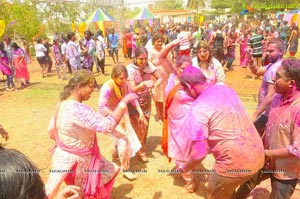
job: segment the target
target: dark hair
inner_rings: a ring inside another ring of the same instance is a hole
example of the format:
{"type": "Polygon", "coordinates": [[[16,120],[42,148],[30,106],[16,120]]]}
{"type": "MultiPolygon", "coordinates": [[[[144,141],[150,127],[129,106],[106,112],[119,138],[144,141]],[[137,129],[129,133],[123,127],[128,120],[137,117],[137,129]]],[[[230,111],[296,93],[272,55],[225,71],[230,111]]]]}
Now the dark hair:
{"type": "Polygon", "coordinates": [[[100,34],[103,38],[103,31],[102,30],[98,30],[97,34],[98,33],[99,36],[100,34]]]}
{"type": "Polygon", "coordinates": [[[92,34],[90,30],[86,30],[85,29],[84,34],[89,34],[87,35],[92,36],[92,34]]]}
{"type": "Polygon", "coordinates": [[[163,39],[163,35],[160,33],[155,33],[152,38],[152,44],[156,43],[154,42],[160,39],[164,40],[163,39]]]}
{"type": "Polygon", "coordinates": [[[42,39],[41,38],[37,38],[36,41],[37,43],[41,43],[42,41],[42,39]]]}
{"type": "Polygon", "coordinates": [[[285,59],[287,60],[283,60],[281,65],[283,69],[286,76],[286,77],[290,78],[295,81],[297,90],[300,90],[300,60],[292,59],[285,59]]]}
{"type": "Polygon", "coordinates": [[[35,165],[30,159],[20,152],[16,150],[12,149],[6,149],[0,145],[0,166],[1,170],[0,179],[0,191],[1,195],[0,198],[25,199],[41,199],[46,198],[45,190],[44,188],[44,184],[39,174],[39,171],[35,165]]]}
{"type": "MultiPolygon", "coordinates": [[[[135,53],[135,58],[139,57],[141,54],[147,54],[148,56],[148,52],[147,49],[143,46],[136,48],[135,53]]],[[[136,64],[136,59],[133,60],[135,60],[134,63],[136,66],[137,62],[136,64]]]]}
{"type": "Polygon", "coordinates": [[[115,78],[119,77],[122,73],[125,73],[126,77],[128,77],[128,72],[125,66],[123,65],[115,65],[112,70],[111,78],[115,78]]]}
{"type": "Polygon", "coordinates": [[[284,41],[282,39],[278,38],[273,38],[269,40],[267,44],[268,47],[270,44],[274,44],[279,51],[284,52],[284,41]]]}
{"type": "Polygon", "coordinates": [[[71,94],[71,92],[79,86],[84,86],[88,84],[94,80],[94,76],[92,72],[89,70],[83,69],[85,70],[78,70],[74,72],[73,76],[69,81],[68,85],[65,86],[63,91],[61,92],[60,96],[60,100],[62,101],[67,99],[71,94]]]}
{"type": "Polygon", "coordinates": [[[69,32],[67,35],[67,37],[70,41],[72,38],[75,34],[74,32],[69,32]]]}
{"type": "Polygon", "coordinates": [[[206,82],[206,78],[200,69],[190,65],[191,66],[187,66],[181,74],[180,77],[180,81],[181,85],[185,88],[187,87],[186,84],[192,85],[199,84],[199,83],[202,84],[206,82]]]}
{"type": "Polygon", "coordinates": [[[16,49],[21,48],[16,44],[18,43],[12,42],[10,44],[11,47],[16,49]]]}
{"type": "Polygon", "coordinates": [[[176,68],[180,67],[184,62],[189,62],[192,66],[192,58],[191,60],[190,56],[184,55],[180,56],[178,56],[176,60],[176,68]]]}
{"type": "Polygon", "coordinates": [[[4,50],[5,46],[4,47],[4,42],[0,41],[0,50],[4,50]]]}

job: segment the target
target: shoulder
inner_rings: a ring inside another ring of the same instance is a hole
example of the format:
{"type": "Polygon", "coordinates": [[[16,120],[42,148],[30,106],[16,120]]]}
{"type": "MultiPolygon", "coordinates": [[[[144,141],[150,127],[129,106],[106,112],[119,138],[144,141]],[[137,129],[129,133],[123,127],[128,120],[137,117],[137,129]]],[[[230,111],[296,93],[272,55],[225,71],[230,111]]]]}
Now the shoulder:
{"type": "Polygon", "coordinates": [[[193,58],[192,59],[192,65],[194,66],[198,66],[198,59],[199,58],[195,57],[193,58]]]}
{"type": "Polygon", "coordinates": [[[214,68],[218,68],[223,66],[221,65],[220,61],[213,57],[212,58],[212,63],[214,68]]]}
{"type": "Polygon", "coordinates": [[[127,72],[128,70],[129,75],[133,73],[137,70],[137,66],[134,65],[134,64],[130,64],[126,66],[127,72]]]}

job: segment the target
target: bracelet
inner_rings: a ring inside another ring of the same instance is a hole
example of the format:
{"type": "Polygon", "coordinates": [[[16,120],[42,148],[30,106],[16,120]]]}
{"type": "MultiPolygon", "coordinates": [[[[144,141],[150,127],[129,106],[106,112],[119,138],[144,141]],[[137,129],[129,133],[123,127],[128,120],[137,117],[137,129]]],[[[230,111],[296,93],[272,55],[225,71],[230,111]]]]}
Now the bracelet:
{"type": "Polygon", "coordinates": [[[118,106],[121,108],[126,108],[127,106],[128,105],[124,102],[122,101],[118,103],[118,106]]]}

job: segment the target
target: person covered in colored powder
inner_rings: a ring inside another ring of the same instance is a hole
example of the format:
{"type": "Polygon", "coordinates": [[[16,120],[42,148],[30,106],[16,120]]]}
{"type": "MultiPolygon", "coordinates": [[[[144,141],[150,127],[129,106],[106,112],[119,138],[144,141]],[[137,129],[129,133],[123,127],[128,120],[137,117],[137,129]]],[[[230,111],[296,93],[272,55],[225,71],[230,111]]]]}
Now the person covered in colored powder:
{"type": "MultiPolygon", "coordinates": [[[[131,124],[128,112],[127,110],[124,115],[112,134],[112,136],[115,142],[114,150],[112,155],[114,159],[118,157],[120,161],[124,177],[130,180],[136,179],[135,175],[129,171],[130,167],[130,158],[135,156],[140,149],[141,145],[137,136],[131,124]]],[[[115,65],[112,70],[111,79],[105,82],[101,88],[100,94],[99,98],[98,109],[101,114],[106,117],[117,107],[119,102],[123,99],[125,95],[131,92],[129,87],[126,82],[127,81],[128,73],[126,67],[123,65],[115,65]]],[[[139,114],[139,122],[143,122],[147,125],[148,124],[143,112],[137,100],[136,99],[134,105],[139,114]]]]}
{"type": "Polygon", "coordinates": [[[242,199],[246,199],[253,188],[263,180],[270,177],[272,190],[271,189],[270,199],[287,199],[291,198],[293,194],[298,181],[300,178],[300,115],[300,60],[288,59],[287,60],[283,60],[281,65],[276,72],[274,79],[274,87],[276,94],[272,101],[268,121],[266,125],[264,140],[265,153],[266,159],[265,168],[261,170],[261,173],[242,185],[237,192],[237,198],[242,199]]]}
{"type": "Polygon", "coordinates": [[[208,152],[208,147],[216,161],[213,168],[213,172],[210,172],[208,179],[207,194],[207,199],[229,199],[234,197],[235,189],[241,184],[247,181],[260,171],[264,163],[264,150],[262,141],[251,120],[236,93],[229,87],[222,85],[212,85],[208,83],[203,73],[198,68],[187,66],[180,76],[180,83],[195,100],[190,109],[188,114],[189,130],[192,134],[191,143],[188,156],[190,161],[182,167],[182,171],[187,171],[203,161],[208,152]],[[199,84],[199,78],[201,81],[199,84]]]}
{"type": "Polygon", "coordinates": [[[50,138],[55,140],[56,144],[52,158],[52,168],[46,184],[46,193],[49,198],[53,198],[64,180],[67,185],[75,185],[81,188],[84,198],[109,199],[114,181],[119,170],[115,166],[101,155],[99,150],[96,132],[106,133],[110,134],[116,126],[126,109],[129,102],[137,99],[136,94],[132,93],[125,96],[111,114],[106,118],[86,105],[81,102],[88,100],[94,90],[94,76],[92,72],[88,70],[78,70],[70,80],[61,93],[60,98],[61,102],[57,106],[49,124],[49,132],[50,138]]]}

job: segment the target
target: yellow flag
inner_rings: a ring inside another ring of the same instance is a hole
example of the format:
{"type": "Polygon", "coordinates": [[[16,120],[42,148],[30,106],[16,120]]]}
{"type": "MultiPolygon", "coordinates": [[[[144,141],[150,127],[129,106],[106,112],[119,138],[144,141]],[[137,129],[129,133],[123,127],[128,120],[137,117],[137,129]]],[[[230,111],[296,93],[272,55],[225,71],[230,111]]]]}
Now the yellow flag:
{"type": "Polygon", "coordinates": [[[0,37],[4,34],[5,30],[5,21],[4,20],[0,20],[0,37]]]}
{"type": "Polygon", "coordinates": [[[73,20],[71,27],[71,31],[74,32],[75,32],[75,29],[76,25],[74,21],[73,20]]]}
{"type": "Polygon", "coordinates": [[[84,34],[85,29],[86,31],[86,23],[85,22],[81,22],[79,25],[79,26],[78,30],[80,35],[83,36],[84,34]]]}
{"type": "Polygon", "coordinates": [[[100,22],[95,22],[97,23],[100,30],[104,30],[104,25],[103,21],[98,21],[100,22]]]}
{"type": "Polygon", "coordinates": [[[291,23],[292,25],[295,24],[297,25],[298,15],[299,14],[293,14],[292,18],[291,19],[291,23]]]}

